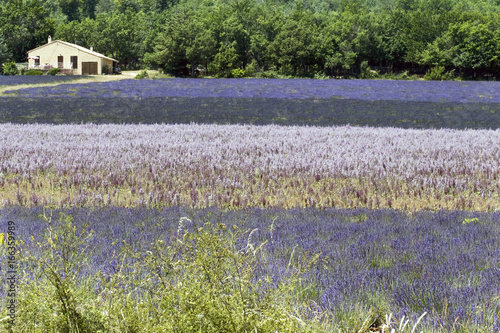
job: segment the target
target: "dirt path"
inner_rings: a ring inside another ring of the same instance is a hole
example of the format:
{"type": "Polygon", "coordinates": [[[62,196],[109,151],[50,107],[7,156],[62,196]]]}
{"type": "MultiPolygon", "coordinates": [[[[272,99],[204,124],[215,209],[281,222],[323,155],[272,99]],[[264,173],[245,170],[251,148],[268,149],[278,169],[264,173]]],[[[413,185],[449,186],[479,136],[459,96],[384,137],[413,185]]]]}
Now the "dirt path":
{"type": "Polygon", "coordinates": [[[76,79],[71,81],[65,81],[50,83],[28,84],[24,84],[5,86],[0,86],[0,97],[6,97],[11,95],[9,94],[5,94],[5,91],[10,91],[36,87],[55,86],[63,84],[77,84],[99,82],[118,81],[116,80],[132,79],[142,71],[138,70],[136,71],[125,71],[120,75],[100,75],[88,76],[84,78],[80,79],[76,79]]]}

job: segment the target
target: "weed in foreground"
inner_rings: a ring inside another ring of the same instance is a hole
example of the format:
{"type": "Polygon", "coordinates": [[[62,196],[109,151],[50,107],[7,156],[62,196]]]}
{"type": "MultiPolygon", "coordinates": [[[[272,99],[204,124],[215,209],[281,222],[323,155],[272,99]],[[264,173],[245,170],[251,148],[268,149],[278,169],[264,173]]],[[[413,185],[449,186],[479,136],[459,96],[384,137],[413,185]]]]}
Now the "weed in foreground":
{"type": "Polygon", "coordinates": [[[312,314],[309,308],[310,301],[302,292],[304,285],[301,276],[313,262],[305,263],[291,258],[287,271],[280,277],[274,279],[263,273],[266,259],[264,244],[257,245],[252,242],[253,231],[246,231],[236,225],[230,228],[223,224],[196,226],[186,218],[180,220],[177,233],[169,239],[154,238],[149,244],[127,244],[124,240],[119,254],[120,262],[111,270],[105,266],[95,274],[88,274],[92,265],[103,264],[88,262],[94,251],[95,234],[89,226],[76,227],[71,216],[62,213],[56,221],[44,214],[43,218],[47,224],[43,243],[38,243],[30,253],[24,253],[21,264],[23,273],[20,283],[20,291],[15,326],[1,323],[8,332],[66,332],[70,333],[95,332],[312,332],[317,330],[321,324],[318,316],[312,314]]]}

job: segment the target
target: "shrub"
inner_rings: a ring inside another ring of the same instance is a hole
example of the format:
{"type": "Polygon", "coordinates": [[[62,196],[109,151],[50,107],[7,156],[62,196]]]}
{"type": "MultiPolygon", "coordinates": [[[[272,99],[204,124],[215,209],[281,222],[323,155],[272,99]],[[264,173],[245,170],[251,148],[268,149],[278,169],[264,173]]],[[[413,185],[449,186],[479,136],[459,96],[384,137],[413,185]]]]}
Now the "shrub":
{"type": "Polygon", "coordinates": [[[314,79],[319,79],[324,80],[329,79],[331,78],[324,73],[322,72],[316,72],[314,75],[314,79]]]}
{"type": "Polygon", "coordinates": [[[100,73],[105,74],[109,74],[111,71],[111,67],[109,65],[105,65],[103,66],[102,67],[102,72],[100,73]]]}
{"type": "Polygon", "coordinates": [[[259,70],[258,65],[255,59],[253,59],[249,65],[248,63],[246,67],[245,68],[245,75],[248,77],[254,77],[259,70]]]}
{"type": "Polygon", "coordinates": [[[150,78],[153,79],[171,79],[173,76],[167,73],[165,73],[158,71],[158,72],[153,74],[150,78]]]}
{"type": "Polygon", "coordinates": [[[138,239],[132,243],[118,242],[122,244],[119,257],[107,258],[103,263],[92,263],[88,260],[94,256],[96,250],[92,247],[95,240],[94,231],[87,225],[77,228],[71,215],[61,214],[57,222],[44,215],[47,226],[44,238],[33,252],[28,253],[23,262],[23,271],[31,275],[22,278],[15,327],[3,327],[21,332],[185,332],[314,332],[319,323],[307,310],[311,301],[306,294],[307,287],[300,277],[318,261],[319,255],[308,258],[292,254],[287,270],[281,274],[278,282],[265,273],[265,243],[257,245],[252,242],[256,229],[250,232],[235,226],[229,228],[224,224],[195,226],[188,218],[181,218],[177,232],[168,240],[159,235],[145,243],[138,239]],[[118,261],[116,270],[101,270],[95,275],[88,275],[88,267],[93,264],[108,266],[111,259],[118,261]]]}
{"type": "Polygon", "coordinates": [[[430,68],[426,73],[424,77],[425,80],[435,80],[439,81],[446,80],[453,80],[454,78],[454,70],[447,72],[444,66],[435,66],[437,67],[430,68]]]}
{"type": "Polygon", "coordinates": [[[93,291],[91,278],[81,279],[81,272],[91,265],[88,258],[91,251],[90,244],[93,237],[93,231],[88,231],[87,225],[78,230],[74,224],[72,216],[61,213],[57,221],[52,221],[52,215],[48,216],[44,213],[42,218],[48,224],[42,241],[36,244],[37,249],[27,255],[21,264],[30,268],[31,278],[26,276],[22,277],[18,306],[20,310],[16,319],[15,331],[26,332],[43,332],[52,331],[73,333],[82,332],[102,332],[104,327],[102,313],[98,312],[99,306],[90,306],[97,301],[93,291]]]}
{"type": "Polygon", "coordinates": [[[361,78],[366,79],[373,79],[379,77],[378,72],[375,71],[370,68],[368,64],[368,61],[363,61],[360,66],[360,74],[361,78]]]}
{"type": "Polygon", "coordinates": [[[241,78],[246,76],[245,70],[243,70],[238,68],[236,69],[232,69],[231,72],[231,77],[236,78],[241,78]]]}
{"type": "MultiPolygon", "coordinates": [[[[262,270],[262,258],[266,258],[262,244],[257,246],[252,241],[252,236],[256,230],[249,232],[234,226],[230,228],[220,223],[214,225],[207,223],[200,227],[194,226],[188,232],[190,220],[181,218],[176,238],[168,245],[161,239],[156,239],[149,250],[139,253],[131,246],[126,249],[126,256],[134,258],[135,266],[131,269],[140,275],[150,277],[141,283],[141,287],[150,291],[149,309],[154,315],[162,318],[159,330],[171,332],[291,332],[301,331],[303,323],[298,305],[298,299],[303,287],[298,276],[304,271],[299,264],[285,273],[280,281],[274,281],[268,276],[256,273],[262,270]]],[[[111,312],[138,313],[137,309],[123,309],[120,302],[115,302],[119,308],[111,312]]],[[[130,286],[137,277],[121,282],[130,286]]],[[[309,263],[313,264],[318,260],[314,258],[309,263]]],[[[119,291],[113,291],[114,296],[119,291]]]]}
{"type": "Polygon", "coordinates": [[[3,71],[4,75],[18,75],[19,71],[15,62],[9,62],[3,65],[3,71]]]}
{"type": "Polygon", "coordinates": [[[138,74],[135,77],[135,79],[140,79],[149,78],[149,76],[147,72],[147,70],[143,69],[145,70],[140,71],[142,72],[138,74]]]}
{"type": "Polygon", "coordinates": [[[26,74],[23,75],[43,75],[43,72],[40,70],[30,70],[24,73],[26,74]]]}
{"type": "Polygon", "coordinates": [[[52,68],[48,71],[47,75],[50,75],[54,76],[60,72],[60,69],[58,68],[52,68]]]}
{"type": "Polygon", "coordinates": [[[267,71],[261,71],[257,73],[256,77],[261,78],[277,78],[281,79],[292,78],[292,77],[293,76],[289,75],[282,74],[275,70],[269,70],[267,71]]]}

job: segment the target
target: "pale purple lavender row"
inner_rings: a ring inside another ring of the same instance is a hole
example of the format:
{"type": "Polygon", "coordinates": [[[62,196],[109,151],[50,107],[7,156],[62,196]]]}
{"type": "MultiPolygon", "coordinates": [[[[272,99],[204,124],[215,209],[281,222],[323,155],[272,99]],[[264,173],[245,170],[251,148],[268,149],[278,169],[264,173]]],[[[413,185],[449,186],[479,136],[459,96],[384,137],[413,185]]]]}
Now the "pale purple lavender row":
{"type": "Polygon", "coordinates": [[[78,174],[83,170],[111,174],[123,174],[150,167],[153,174],[161,174],[166,170],[180,168],[184,170],[241,170],[256,174],[264,172],[277,179],[284,176],[317,175],[324,177],[384,177],[389,176],[405,178],[409,183],[425,186],[437,181],[453,184],[458,188],[467,188],[474,176],[487,174],[494,178],[500,171],[500,130],[414,130],[393,128],[329,127],[304,127],[228,125],[49,125],[26,125],[0,124],[0,173],[17,173],[21,176],[41,171],[53,171],[63,174],[78,174]]]}
{"type": "Polygon", "coordinates": [[[137,98],[160,97],[181,97],[200,98],[207,97],[300,99],[313,98],[336,98],[370,100],[400,100],[404,101],[453,102],[500,103],[500,82],[413,81],[381,80],[323,80],[301,79],[178,79],[146,80],[127,80],[81,84],[68,84],[51,87],[31,88],[9,92],[15,93],[19,96],[32,98],[41,97],[133,97],[137,98]]]}

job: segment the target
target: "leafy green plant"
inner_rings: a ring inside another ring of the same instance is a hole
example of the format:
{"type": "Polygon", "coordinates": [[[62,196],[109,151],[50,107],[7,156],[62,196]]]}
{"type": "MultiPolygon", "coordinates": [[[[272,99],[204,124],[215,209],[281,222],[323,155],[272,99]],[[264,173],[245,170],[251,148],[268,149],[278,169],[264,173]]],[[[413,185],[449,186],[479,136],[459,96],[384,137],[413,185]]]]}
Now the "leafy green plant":
{"type": "Polygon", "coordinates": [[[246,76],[245,70],[243,70],[238,68],[236,69],[232,69],[231,72],[231,76],[234,78],[241,78],[246,76]]]}
{"type": "Polygon", "coordinates": [[[257,61],[256,62],[254,58],[250,63],[246,65],[245,70],[245,75],[248,77],[254,77],[259,70],[259,67],[257,61]]]}
{"type": "Polygon", "coordinates": [[[111,68],[110,66],[106,64],[107,65],[102,66],[102,68],[101,73],[104,74],[109,74],[111,72],[111,68]]]}
{"type": "Polygon", "coordinates": [[[19,73],[19,71],[15,62],[7,62],[7,63],[3,65],[3,74],[6,75],[18,75],[19,73]]]}
{"type": "Polygon", "coordinates": [[[480,223],[479,219],[477,218],[465,218],[463,222],[462,223],[463,225],[476,224],[480,223]]]}
{"type": "MultiPolygon", "coordinates": [[[[303,292],[300,286],[299,276],[303,267],[290,265],[288,277],[279,282],[273,282],[269,276],[256,277],[256,271],[265,257],[263,253],[263,243],[259,245],[253,244],[252,239],[256,229],[248,233],[235,226],[231,228],[223,224],[214,225],[207,223],[190,231],[185,226],[190,220],[184,218],[180,220],[177,236],[167,247],[164,240],[158,239],[152,243],[149,250],[141,252],[134,251],[131,246],[126,247],[126,257],[136,258],[133,270],[142,276],[138,289],[148,290],[150,310],[163,319],[160,325],[162,331],[177,332],[293,332],[301,330],[304,323],[296,309],[299,294],[303,292]],[[239,246],[241,238],[246,233],[246,242],[239,246]],[[273,283],[278,286],[273,288],[273,283]]],[[[133,279],[124,284],[134,284],[133,279]]],[[[317,257],[308,262],[315,263],[317,257]]]]}
{"type": "Polygon", "coordinates": [[[364,79],[373,79],[379,77],[378,72],[377,72],[373,70],[369,67],[368,61],[363,61],[360,66],[360,77],[364,79]]]}
{"type": "Polygon", "coordinates": [[[439,81],[446,80],[453,80],[454,78],[454,70],[447,72],[446,73],[446,68],[443,66],[435,66],[437,67],[430,68],[426,73],[424,76],[425,81],[426,80],[435,80],[439,81]]]}
{"type": "Polygon", "coordinates": [[[314,79],[319,79],[324,80],[329,79],[331,78],[322,72],[318,72],[314,74],[314,79]]]}
{"type": "Polygon", "coordinates": [[[149,76],[147,72],[147,70],[143,69],[145,70],[140,71],[142,72],[138,74],[135,77],[135,79],[140,79],[149,78],[149,76]]]}
{"type": "Polygon", "coordinates": [[[58,68],[52,68],[48,71],[47,75],[51,75],[53,76],[59,73],[60,71],[60,69],[58,68]]]}
{"type": "Polygon", "coordinates": [[[61,213],[57,221],[52,221],[52,214],[47,216],[44,211],[42,219],[46,222],[47,226],[43,241],[36,244],[39,253],[30,253],[24,260],[25,267],[30,267],[35,274],[36,280],[23,279],[22,288],[24,298],[20,297],[19,305],[20,309],[18,324],[16,326],[17,330],[34,332],[53,331],[73,333],[88,332],[97,332],[103,330],[102,317],[95,309],[87,309],[92,302],[88,297],[92,294],[91,279],[82,279],[81,274],[85,267],[90,265],[88,258],[92,250],[90,246],[93,235],[93,231],[78,230],[74,224],[72,216],[61,213]]]}
{"type": "Polygon", "coordinates": [[[43,72],[40,70],[30,70],[24,73],[26,74],[23,75],[43,75],[43,72]]]}
{"type": "Polygon", "coordinates": [[[198,227],[185,217],[180,220],[177,232],[169,241],[160,235],[144,244],[141,236],[132,242],[118,241],[122,248],[113,260],[118,262],[111,271],[102,269],[91,277],[85,273],[90,264],[89,258],[95,257],[96,250],[90,246],[95,242],[94,232],[86,225],[77,229],[72,216],[61,213],[57,221],[44,213],[42,217],[47,224],[42,243],[32,238],[36,245],[34,252],[28,253],[22,263],[25,274],[21,280],[18,308],[18,323],[10,329],[14,332],[66,332],[70,333],[103,332],[259,332],[316,332],[322,325],[320,319],[311,314],[311,288],[300,277],[318,261],[319,255],[307,256],[294,251],[290,257],[287,271],[274,279],[265,272],[269,256],[265,250],[266,242],[255,244],[256,229],[249,231],[239,227],[207,223],[198,227]]]}

